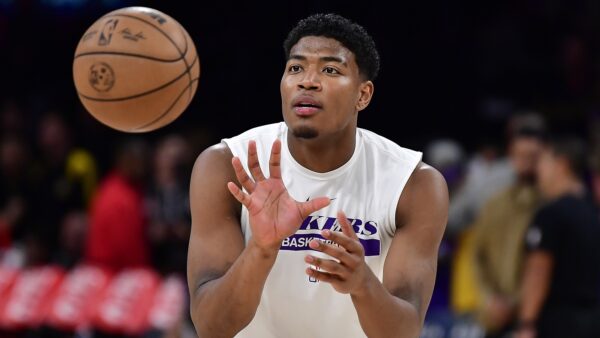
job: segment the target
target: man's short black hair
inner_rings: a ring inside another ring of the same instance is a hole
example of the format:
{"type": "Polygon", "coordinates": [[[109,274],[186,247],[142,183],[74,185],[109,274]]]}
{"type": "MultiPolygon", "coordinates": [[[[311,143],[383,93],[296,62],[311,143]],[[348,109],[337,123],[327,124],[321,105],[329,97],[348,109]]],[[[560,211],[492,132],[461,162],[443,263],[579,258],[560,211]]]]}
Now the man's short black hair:
{"type": "Polygon", "coordinates": [[[380,63],[379,55],[374,42],[372,38],[363,27],[337,14],[314,14],[304,19],[300,20],[296,26],[291,30],[283,44],[286,58],[289,58],[291,49],[301,38],[308,36],[320,36],[334,39],[338,41],[352,52],[355,56],[356,62],[359,68],[359,73],[368,80],[374,80],[378,74],[380,63]]]}
{"type": "Polygon", "coordinates": [[[555,136],[549,139],[547,143],[548,148],[557,156],[565,158],[567,161],[572,173],[579,177],[585,173],[586,167],[586,150],[585,143],[579,137],[572,135],[558,135],[560,136],[555,136]]]}

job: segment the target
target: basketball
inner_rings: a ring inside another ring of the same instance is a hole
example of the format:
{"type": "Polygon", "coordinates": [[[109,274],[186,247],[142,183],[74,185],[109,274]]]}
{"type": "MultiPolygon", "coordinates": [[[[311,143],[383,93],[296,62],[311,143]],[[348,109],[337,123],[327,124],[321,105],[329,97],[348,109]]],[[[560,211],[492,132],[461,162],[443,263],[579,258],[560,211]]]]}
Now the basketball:
{"type": "Polygon", "coordinates": [[[86,109],[92,116],[102,123],[117,130],[134,133],[151,131],[171,123],[187,108],[196,91],[200,74],[200,65],[194,43],[187,32],[176,20],[157,10],[144,7],[128,7],[113,11],[99,18],[83,35],[76,48],[73,65],[73,77],[78,96],[86,109]]]}

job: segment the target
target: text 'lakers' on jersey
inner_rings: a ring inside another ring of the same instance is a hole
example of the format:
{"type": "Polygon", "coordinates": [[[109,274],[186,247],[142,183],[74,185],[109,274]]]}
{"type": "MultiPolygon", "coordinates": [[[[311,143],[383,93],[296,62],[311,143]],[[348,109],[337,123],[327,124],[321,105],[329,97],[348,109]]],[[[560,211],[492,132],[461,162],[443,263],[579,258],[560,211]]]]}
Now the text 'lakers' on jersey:
{"type": "MultiPolygon", "coordinates": [[[[284,122],[255,128],[235,137],[223,140],[235,156],[239,157],[247,171],[247,147],[250,140],[256,141],[260,164],[267,177],[269,168],[268,164],[272,143],[277,138],[282,141],[281,169],[283,181],[290,195],[298,201],[306,201],[316,197],[325,196],[330,198],[331,202],[329,206],[310,215],[304,219],[296,233],[283,241],[275,264],[267,279],[256,314],[251,323],[236,336],[244,338],[309,337],[365,337],[349,295],[336,292],[329,284],[316,281],[305,274],[306,264],[303,258],[308,254],[328,258],[324,254],[311,250],[308,244],[313,240],[325,240],[320,234],[322,230],[342,231],[336,216],[338,210],[343,210],[352,223],[353,228],[365,250],[365,260],[376,276],[382,281],[384,262],[396,229],[395,218],[396,207],[401,193],[410,176],[422,157],[421,153],[400,147],[392,141],[364,129],[357,129],[355,150],[350,160],[340,167],[330,172],[316,173],[303,167],[291,156],[287,143],[287,127],[284,122]]],[[[247,209],[242,206],[241,224],[246,243],[251,236],[247,209]]]]}

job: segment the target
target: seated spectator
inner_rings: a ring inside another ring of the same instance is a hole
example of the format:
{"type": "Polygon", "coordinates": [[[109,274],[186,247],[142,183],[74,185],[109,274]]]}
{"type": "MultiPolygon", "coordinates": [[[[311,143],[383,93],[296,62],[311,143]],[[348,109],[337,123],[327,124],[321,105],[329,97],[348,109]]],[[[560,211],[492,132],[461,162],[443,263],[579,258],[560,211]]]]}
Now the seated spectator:
{"type": "Polygon", "coordinates": [[[15,136],[5,136],[0,142],[0,252],[6,250],[12,243],[15,236],[23,227],[25,221],[27,208],[28,183],[27,166],[27,156],[26,146],[21,139],[15,136]]]}
{"type": "Polygon", "coordinates": [[[89,263],[96,264],[115,271],[130,267],[149,266],[149,250],[147,238],[147,223],[144,211],[143,190],[145,177],[147,169],[147,146],[140,140],[132,140],[123,144],[118,151],[114,168],[102,181],[94,197],[90,210],[90,217],[85,254],[86,259],[89,263]]]}
{"type": "Polygon", "coordinates": [[[152,186],[147,197],[149,221],[149,237],[152,247],[152,265],[164,274],[175,272],[185,275],[187,260],[187,252],[191,223],[189,208],[188,177],[191,171],[189,146],[181,136],[171,135],[160,141],[154,157],[152,186]]]}
{"type": "Polygon", "coordinates": [[[40,122],[37,137],[38,153],[35,158],[32,171],[32,192],[29,199],[30,205],[30,210],[35,210],[30,215],[32,219],[24,233],[24,237],[43,247],[38,250],[43,256],[36,259],[45,262],[51,261],[53,254],[59,250],[59,237],[61,225],[64,219],[71,213],[79,213],[87,209],[91,195],[95,191],[97,176],[96,164],[93,156],[86,150],[73,146],[71,129],[60,114],[52,112],[44,115],[40,122]]]}

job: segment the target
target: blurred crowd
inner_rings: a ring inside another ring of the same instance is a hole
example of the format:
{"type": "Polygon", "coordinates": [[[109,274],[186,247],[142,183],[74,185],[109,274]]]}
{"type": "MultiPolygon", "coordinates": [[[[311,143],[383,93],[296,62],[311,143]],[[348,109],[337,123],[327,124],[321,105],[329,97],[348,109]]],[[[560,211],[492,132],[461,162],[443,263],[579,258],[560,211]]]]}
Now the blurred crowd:
{"type": "Polygon", "coordinates": [[[483,142],[475,153],[467,154],[456,141],[445,139],[432,142],[425,151],[427,161],[443,173],[449,185],[451,199],[447,229],[440,253],[440,266],[429,318],[423,337],[600,337],[600,235],[600,147],[597,124],[590,124],[588,136],[553,131],[541,114],[533,112],[517,112],[507,119],[504,132],[504,144],[483,142]]]}
{"type": "MultiPolygon", "coordinates": [[[[163,277],[176,275],[185,280],[188,239],[191,227],[188,197],[189,179],[193,161],[198,152],[192,148],[193,141],[180,134],[160,135],[153,138],[128,135],[122,140],[102,145],[113,149],[95,152],[82,146],[76,139],[75,125],[66,120],[68,115],[58,111],[43,112],[34,118],[11,100],[2,105],[0,112],[0,268],[25,270],[43,266],[55,266],[67,271],[83,264],[96,266],[112,274],[127,270],[143,268],[150,269],[163,277]]],[[[107,129],[98,123],[97,127],[107,129]]]]}
{"type": "Polygon", "coordinates": [[[143,138],[130,137],[117,145],[107,169],[100,171],[95,154],[77,145],[72,140],[71,127],[60,113],[50,112],[41,116],[34,134],[23,134],[17,127],[25,114],[14,107],[5,107],[1,114],[0,167],[0,245],[3,265],[22,267],[53,263],[69,269],[83,259],[116,271],[128,267],[151,266],[165,274],[174,272],[185,274],[186,251],[190,228],[188,193],[189,174],[193,160],[189,142],[181,135],[167,135],[151,144],[143,138]]]}

